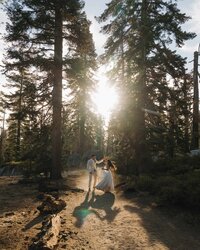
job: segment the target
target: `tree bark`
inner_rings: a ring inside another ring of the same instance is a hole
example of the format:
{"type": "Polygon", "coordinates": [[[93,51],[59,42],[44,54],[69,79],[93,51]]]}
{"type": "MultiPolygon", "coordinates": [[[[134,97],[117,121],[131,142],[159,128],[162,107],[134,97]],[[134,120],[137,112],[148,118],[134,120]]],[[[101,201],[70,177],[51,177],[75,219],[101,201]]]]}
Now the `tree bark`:
{"type": "Polygon", "coordinates": [[[20,157],[21,149],[20,151],[21,145],[21,129],[22,113],[22,92],[23,88],[24,74],[22,69],[20,72],[21,73],[20,90],[19,97],[18,110],[17,127],[17,159],[21,158],[20,157]]]}
{"type": "Polygon", "coordinates": [[[54,81],[52,101],[53,107],[53,113],[52,136],[52,161],[51,178],[54,179],[60,179],[61,177],[61,153],[62,149],[61,140],[61,124],[62,117],[61,119],[62,101],[62,49],[63,45],[62,32],[63,20],[62,13],[62,9],[59,3],[56,3],[55,10],[55,34],[54,57],[54,81]]]}
{"type": "MultiPolygon", "coordinates": [[[[190,128],[189,119],[189,106],[187,102],[185,102],[184,107],[184,118],[185,122],[184,133],[184,149],[185,153],[187,153],[191,150],[188,149],[190,148],[189,145],[189,126],[190,128]]],[[[184,95],[184,100],[187,100],[188,96],[187,97],[188,93],[187,86],[188,83],[185,76],[184,81],[183,93],[184,95]]]]}
{"type": "Polygon", "coordinates": [[[146,31],[147,24],[146,26],[147,20],[146,21],[147,13],[147,8],[148,2],[145,0],[142,1],[141,18],[141,41],[142,45],[141,50],[141,56],[140,65],[139,65],[141,69],[140,74],[140,78],[138,88],[138,92],[137,123],[137,131],[136,140],[135,151],[138,168],[137,170],[138,174],[143,171],[146,167],[146,162],[145,164],[147,154],[146,141],[145,120],[145,114],[143,110],[144,108],[145,110],[146,102],[146,62],[147,52],[146,48],[147,40],[147,29],[146,31]]]}

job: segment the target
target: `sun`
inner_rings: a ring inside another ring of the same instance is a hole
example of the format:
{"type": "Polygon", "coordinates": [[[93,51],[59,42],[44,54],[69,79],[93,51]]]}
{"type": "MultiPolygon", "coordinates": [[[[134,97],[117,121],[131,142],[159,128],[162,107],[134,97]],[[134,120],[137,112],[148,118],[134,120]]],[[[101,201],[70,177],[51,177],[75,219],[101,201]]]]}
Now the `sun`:
{"type": "Polygon", "coordinates": [[[95,112],[102,116],[102,117],[105,121],[105,123],[108,123],[111,114],[113,110],[114,110],[117,108],[118,100],[118,95],[117,91],[115,87],[109,85],[106,77],[101,77],[101,80],[99,80],[98,86],[92,95],[92,100],[96,109],[95,112]]]}

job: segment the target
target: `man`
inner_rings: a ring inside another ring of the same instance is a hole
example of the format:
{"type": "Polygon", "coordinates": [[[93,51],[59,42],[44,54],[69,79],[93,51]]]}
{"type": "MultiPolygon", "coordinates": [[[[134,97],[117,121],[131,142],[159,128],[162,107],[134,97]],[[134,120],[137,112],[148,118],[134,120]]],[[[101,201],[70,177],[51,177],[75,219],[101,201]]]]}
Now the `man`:
{"type": "Polygon", "coordinates": [[[94,178],[93,189],[95,189],[97,178],[97,173],[96,164],[99,164],[103,162],[105,160],[103,159],[99,161],[96,160],[96,156],[95,155],[91,155],[91,158],[88,160],[87,165],[87,169],[89,173],[89,192],[91,189],[92,176],[94,178]]]}

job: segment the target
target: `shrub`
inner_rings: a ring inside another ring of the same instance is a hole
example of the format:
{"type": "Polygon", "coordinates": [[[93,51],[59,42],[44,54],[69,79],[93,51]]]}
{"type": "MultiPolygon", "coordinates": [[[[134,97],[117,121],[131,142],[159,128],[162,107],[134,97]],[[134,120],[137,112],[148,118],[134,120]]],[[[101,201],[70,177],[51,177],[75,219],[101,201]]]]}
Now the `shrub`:
{"type": "Polygon", "coordinates": [[[155,180],[151,177],[147,175],[143,175],[145,176],[140,176],[137,181],[136,184],[136,188],[141,191],[146,191],[152,193],[156,192],[155,191],[155,180]]]}
{"type": "Polygon", "coordinates": [[[176,205],[194,210],[194,209],[198,210],[200,207],[200,157],[191,157],[186,156],[173,159],[161,159],[155,162],[153,166],[151,174],[142,175],[133,183],[137,190],[142,191],[146,191],[154,195],[158,203],[162,205],[172,206],[176,205]]]}
{"type": "Polygon", "coordinates": [[[157,200],[159,204],[170,206],[171,205],[179,205],[177,206],[183,205],[184,201],[184,193],[181,187],[181,186],[176,183],[175,182],[173,186],[164,186],[160,188],[158,195],[158,199],[157,200]]]}
{"type": "Polygon", "coordinates": [[[185,174],[174,176],[164,176],[156,179],[156,185],[158,192],[156,192],[157,196],[158,203],[164,205],[172,205],[183,206],[187,208],[193,208],[191,209],[200,208],[200,173],[199,173],[192,171],[190,172],[185,174]]]}

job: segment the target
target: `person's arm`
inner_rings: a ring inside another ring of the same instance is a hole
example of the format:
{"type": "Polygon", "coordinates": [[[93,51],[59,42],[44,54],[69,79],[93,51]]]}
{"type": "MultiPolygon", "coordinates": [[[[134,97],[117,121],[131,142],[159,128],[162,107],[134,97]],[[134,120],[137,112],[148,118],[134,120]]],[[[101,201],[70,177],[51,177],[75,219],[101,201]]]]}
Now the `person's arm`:
{"type": "Polygon", "coordinates": [[[96,164],[100,164],[100,163],[104,162],[104,158],[98,161],[96,159],[96,164]]]}
{"type": "Polygon", "coordinates": [[[115,171],[117,170],[117,168],[113,163],[111,168],[115,171]]]}

